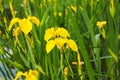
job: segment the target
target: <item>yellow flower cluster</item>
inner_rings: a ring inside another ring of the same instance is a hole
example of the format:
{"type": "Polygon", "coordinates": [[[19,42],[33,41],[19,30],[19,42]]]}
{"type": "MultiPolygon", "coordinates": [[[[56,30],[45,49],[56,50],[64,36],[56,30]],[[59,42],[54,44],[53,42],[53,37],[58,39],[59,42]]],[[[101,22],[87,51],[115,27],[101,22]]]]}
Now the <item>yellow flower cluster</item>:
{"type": "Polygon", "coordinates": [[[38,26],[40,22],[39,23],[39,19],[33,16],[28,16],[27,20],[26,18],[21,19],[17,18],[13,18],[10,23],[9,28],[9,30],[11,30],[14,23],[15,24],[17,21],[19,23],[19,27],[15,28],[13,34],[16,38],[17,37],[19,32],[20,32],[21,29],[22,33],[23,31],[26,36],[32,29],[32,25],[31,21],[37,25],[38,26]]]}
{"type": "Polygon", "coordinates": [[[14,80],[16,80],[21,76],[25,76],[27,78],[24,80],[37,80],[38,74],[38,72],[34,70],[29,70],[29,73],[26,72],[24,73],[20,71],[18,72],[14,80]]]}
{"type": "Polygon", "coordinates": [[[65,44],[70,47],[73,51],[78,52],[78,48],[77,45],[74,40],[70,39],[67,38],[70,38],[70,35],[66,29],[62,28],[49,28],[51,29],[47,29],[45,32],[44,39],[47,43],[46,46],[46,50],[48,54],[55,46],[56,45],[58,49],[62,49],[62,48],[65,44]]]}

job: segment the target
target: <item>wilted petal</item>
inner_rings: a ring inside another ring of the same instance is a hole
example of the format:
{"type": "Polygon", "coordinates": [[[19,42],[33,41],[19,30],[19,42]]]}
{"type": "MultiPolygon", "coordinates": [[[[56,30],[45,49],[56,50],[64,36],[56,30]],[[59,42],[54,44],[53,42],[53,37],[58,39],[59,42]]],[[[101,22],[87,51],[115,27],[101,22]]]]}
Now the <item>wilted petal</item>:
{"type": "Polygon", "coordinates": [[[20,31],[20,27],[16,27],[18,28],[15,28],[13,32],[13,37],[14,35],[17,40],[19,38],[17,38],[20,31]]]}
{"type": "Polygon", "coordinates": [[[22,31],[23,31],[26,36],[32,29],[32,24],[29,20],[24,18],[25,19],[20,20],[19,22],[21,30],[22,31]]]}
{"type": "Polygon", "coordinates": [[[57,28],[56,33],[57,36],[60,36],[66,38],[66,37],[70,37],[70,35],[66,29],[64,28],[57,28]]]}
{"type": "Polygon", "coordinates": [[[51,41],[48,41],[46,45],[46,50],[48,54],[55,46],[55,41],[53,40],[49,40],[51,41]]]}
{"type": "Polygon", "coordinates": [[[54,28],[49,28],[51,29],[48,29],[45,31],[44,40],[47,41],[50,39],[55,37],[55,33],[54,28]]]}
{"type": "Polygon", "coordinates": [[[30,17],[29,15],[28,19],[30,20],[38,26],[40,23],[39,19],[36,17],[30,17]]]}
{"type": "Polygon", "coordinates": [[[73,51],[78,52],[78,49],[77,45],[74,40],[70,39],[67,41],[68,46],[73,50],[73,51]]]}
{"type": "Polygon", "coordinates": [[[15,24],[17,22],[19,22],[19,18],[13,18],[10,23],[9,28],[9,30],[11,30],[14,23],[15,24]]]}

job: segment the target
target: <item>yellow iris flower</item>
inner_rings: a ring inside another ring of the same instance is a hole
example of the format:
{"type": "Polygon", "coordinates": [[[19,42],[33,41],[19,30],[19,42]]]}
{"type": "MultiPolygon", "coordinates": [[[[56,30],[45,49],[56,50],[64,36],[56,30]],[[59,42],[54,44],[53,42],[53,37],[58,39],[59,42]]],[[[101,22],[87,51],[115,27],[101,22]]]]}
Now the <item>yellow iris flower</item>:
{"type": "Polygon", "coordinates": [[[70,37],[70,35],[67,30],[63,28],[59,28],[55,29],[56,28],[51,28],[49,29],[48,29],[45,31],[44,40],[47,41],[52,38],[55,38],[60,36],[61,37],[65,38],[70,37]]]}
{"type": "Polygon", "coordinates": [[[45,32],[44,39],[47,43],[46,46],[46,50],[48,54],[55,46],[56,45],[58,49],[62,49],[62,48],[65,44],[69,46],[73,51],[78,52],[78,48],[77,45],[74,40],[66,38],[69,37],[70,37],[70,35],[66,29],[62,28],[55,28],[57,29],[53,28],[49,28],[51,29],[47,29],[45,32]]]}
{"type": "Polygon", "coordinates": [[[29,71],[28,75],[27,72],[24,73],[20,71],[18,72],[14,80],[16,80],[21,76],[25,76],[27,78],[24,80],[37,80],[38,74],[38,72],[34,70],[29,70],[29,71]]]}
{"type": "Polygon", "coordinates": [[[102,27],[108,22],[104,21],[98,21],[96,25],[100,28],[104,28],[102,27]]]}
{"type": "Polygon", "coordinates": [[[30,15],[27,19],[25,18],[21,19],[17,18],[13,18],[10,23],[9,28],[9,30],[11,30],[14,23],[15,24],[17,22],[18,22],[20,30],[26,35],[32,30],[32,25],[31,21],[37,25],[38,26],[40,24],[39,19],[35,17],[30,17],[30,15]]]}

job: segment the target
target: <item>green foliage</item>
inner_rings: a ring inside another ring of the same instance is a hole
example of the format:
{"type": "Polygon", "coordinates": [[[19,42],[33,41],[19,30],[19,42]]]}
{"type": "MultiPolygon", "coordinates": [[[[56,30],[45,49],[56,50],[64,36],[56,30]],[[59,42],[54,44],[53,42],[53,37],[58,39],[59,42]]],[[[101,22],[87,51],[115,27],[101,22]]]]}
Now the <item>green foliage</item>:
{"type": "Polygon", "coordinates": [[[120,62],[119,64],[120,58],[120,26],[119,28],[120,22],[120,4],[119,0],[0,0],[0,79],[6,80],[8,79],[13,80],[15,77],[17,72],[20,71],[25,72],[30,70],[36,70],[39,72],[39,76],[38,80],[118,80],[120,77],[120,62]],[[44,38],[45,31],[52,27],[56,27],[54,28],[62,27],[66,29],[70,34],[70,38],[74,40],[77,44],[80,53],[73,52],[71,49],[64,45],[63,50],[59,50],[56,46],[48,55],[46,49],[46,42],[44,38]],[[34,16],[40,20],[40,26],[36,26],[33,22],[32,24],[32,30],[26,36],[21,30],[17,36],[18,40],[13,34],[15,29],[19,24],[15,23],[11,31],[8,30],[11,20],[16,17],[21,19],[29,17],[27,16],[34,16]],[[96,25],[98,21],[106,21],[107,23],[101,28],[96,25]],[[11,2],[13,9],[9,6],[11,2]],[[24,1],[28,1],[25,4],[24,1]]]}

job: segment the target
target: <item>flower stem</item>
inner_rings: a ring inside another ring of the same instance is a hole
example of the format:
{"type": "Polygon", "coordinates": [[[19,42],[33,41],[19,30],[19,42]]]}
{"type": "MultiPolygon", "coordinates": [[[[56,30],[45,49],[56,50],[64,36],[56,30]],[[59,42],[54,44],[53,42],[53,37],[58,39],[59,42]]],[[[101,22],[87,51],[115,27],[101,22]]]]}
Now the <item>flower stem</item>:
{"type": "Polygon", "coordinates": [[[63,65],[64,67],[63,62],[63,54],[61,50],[60,52],[60,59],[61,71],[61,80],[63,80],[63,65]]]}
{"type": "Polygon", "coordinates": [[[80,76],[82,73],[82,69],[81,71],[82,66],[81,68],[82,64],[81,66],[80,54],[81,53],[77,52],[77,56],[78,64],[78,73],[80,77],[80,80],[82,80],[82,76],[80,76]]]}

